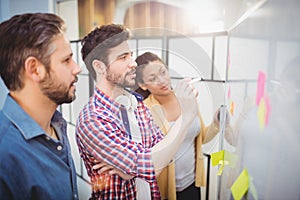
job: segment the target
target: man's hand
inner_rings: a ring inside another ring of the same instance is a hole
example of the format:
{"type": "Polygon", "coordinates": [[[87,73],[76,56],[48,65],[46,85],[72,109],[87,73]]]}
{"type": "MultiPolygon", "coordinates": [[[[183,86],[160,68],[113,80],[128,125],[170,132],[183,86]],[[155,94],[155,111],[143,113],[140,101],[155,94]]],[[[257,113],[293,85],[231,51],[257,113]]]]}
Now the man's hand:
{"type": "Polygon", "coordinates": [[[93,167],[94,170],[98,170],[99,175],[100,174],[107,173],[110,175],[115,174],[115,175],[119,175],[121,177],[125,180],[129,180],[133,178],[135,176],[129,175],[114,167],[103,162],[100,163],[96,163],[93,167]]]}

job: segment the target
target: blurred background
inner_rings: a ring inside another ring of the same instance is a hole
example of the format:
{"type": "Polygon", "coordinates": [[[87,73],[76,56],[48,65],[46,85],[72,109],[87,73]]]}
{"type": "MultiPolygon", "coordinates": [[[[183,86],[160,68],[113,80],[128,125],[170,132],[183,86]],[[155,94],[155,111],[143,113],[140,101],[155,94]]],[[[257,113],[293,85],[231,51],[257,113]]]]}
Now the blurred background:
{"type": "MultiPolygon", "coordinates": [[[[76,61],[83,67],[77,86],[77,98],[73,103],[60,106],[59,109],[67,120],[73,155],[77,170],[80,199],[88,199],[91,192],[90,182],[76,145],[74,128],[78,114],[92,93],[94,84],[83,63],[80,53],[80,40],[95,27],[111,23],[125,24],[132,32],[130,43],[135,57],[147,51],[157,53],[168,65],[173,84],[183,77],[202,78],[202,81],[195,85],[199,90],[198,102],[206,125],[212,121],[214,113],[221,105],[225,105],[230,114],[230,124],[233,128],[233,135],[229,140],[224,139],[225,124],[221,122],[220,133],[209,143],[204,145],[207,179],[207,187],[202,189],[202,199],[232,199],[234,195],[233,185],[243,170],[247,170],[248,174],[246,178],[250,185],[243,199],[300,199],[300,176],[299,172],[300,128],[298,116],[300,99],[300,62],[300,31],[299,20],[300,0],[137,0],[0,0],[0,23],[16,14],[28,12],[49,12],[58,14],[66,21],[68,34],[76,61]],[[222,151],[228,152],[228,155],[234,155],[234,164],[231,158],[225,158],[224,170],[218,175],[221,164],[213,166],[211,154],[222,151]]],[[[8,91],[0,78],[0,109],[8,91]]]]}

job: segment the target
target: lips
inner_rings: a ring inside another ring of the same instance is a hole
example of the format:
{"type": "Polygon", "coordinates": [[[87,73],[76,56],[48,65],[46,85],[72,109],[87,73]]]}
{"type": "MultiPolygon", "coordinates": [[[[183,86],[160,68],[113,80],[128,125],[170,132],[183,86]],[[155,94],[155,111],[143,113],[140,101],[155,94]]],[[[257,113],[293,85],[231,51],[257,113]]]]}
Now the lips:
{"type": "Polygon", "coordinates": [[[75,84],[78,80],[78,77],[76,76],[74,81],[72,82],[71,83],[71,87],[74,86],[75,88],[75,84]]]}
{"type": "Polygon", "coordinates": [[[128,73],[127,74],[128,76],[132,76],[134,79],[136,76],[136,70],[132,70],[128,73]]]}
{"type": "Polygon", "coordinates": [[[160,87],[160,89],[165,90],[169,89],[169,86],[167,85],[160,87]]]}

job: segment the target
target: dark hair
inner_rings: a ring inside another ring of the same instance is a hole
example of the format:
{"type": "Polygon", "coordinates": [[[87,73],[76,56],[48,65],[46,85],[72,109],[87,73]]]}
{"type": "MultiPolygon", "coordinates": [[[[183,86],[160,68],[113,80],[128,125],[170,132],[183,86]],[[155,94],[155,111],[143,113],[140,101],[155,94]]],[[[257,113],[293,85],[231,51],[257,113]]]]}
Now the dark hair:
{"type": "Polygon", "coordinates": [[[144,90],[137,85],[143,83],[144,83],[143,78],[143,70],[144,70],[146,65],[147,65],[151,62],[158,61],[162,63],[164,63],[161,58],[159,58],[156,54],[149,52],[147,52],[137,57],[135,61],[136,61],[137,65],[136,70],[135,89],[136,87],[135,92],[136,92],[142,95],[144,98],[145,99],[151,94],[148,90],[144,90]]]}
{"type": "Polygon", "coordinates": [[[1,23],[0,28],[0,75],[8,89],[12,91],[18,90],[23,88],[23,83],[22,78],[25,60],[30,56],[37,58],[41,63],[45,65],[46,70],[49,72],[50,68],[50,55],[52,54],[51,45],[55,36],[66,31],[65,23],[60,17],[54,14],[46,13],[26,13],[28,14],[16,15],[8,20],[1,23]]]}
{"type": "Polygon", "coordinates": [[[121,25],[113,24],[108,25],[104,25],[99,28],[96,28],[82,39],[82,48],[81,50],[82,58],[91,76],[96,80],[96,73],[92,65],[93,60],[97,59],[102,61],[105,65],[109,64],[108,58],[109,50],[114,47],[115,47],[123,42],[128,40],[130,37],[130,32],[125,26],[121,25]]]}

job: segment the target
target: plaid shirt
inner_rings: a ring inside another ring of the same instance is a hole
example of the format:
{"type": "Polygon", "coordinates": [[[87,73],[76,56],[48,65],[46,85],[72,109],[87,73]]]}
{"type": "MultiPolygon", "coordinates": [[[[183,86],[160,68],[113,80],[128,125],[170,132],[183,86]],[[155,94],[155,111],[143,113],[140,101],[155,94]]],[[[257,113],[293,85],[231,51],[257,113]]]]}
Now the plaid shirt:
{"type": "Polygon", "coordinates": [[[120,104],[116,102],[97,88],[96,87],[94,94],[79,115],[76,127],[76,136],[80,154],[85,164],[88,174],[91,179],[93,190],[92,195],[92,199],[136,199],[136,195],[135,178],[128,180],[123,180],[120,176],[116,175],[101,174],[92,168],[96,161],[104,162],[117,168],[126,173],[143,179],[149,183],[151,192],[152,199],[160,199],[160,195],[155,175],[154,168],[151,157],[151,148],[164,137],[159,128],[153,121],[150,112],[141,99],[138,99],[137,109],[134,111],[139,125],[142,136],[142,143],[137,143],[130,139],[129,134],[126,130],[120,117],[120,104]]]}

